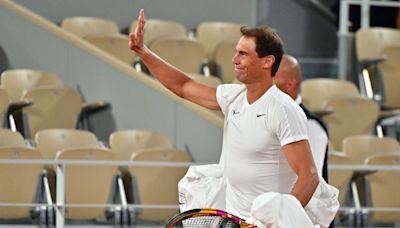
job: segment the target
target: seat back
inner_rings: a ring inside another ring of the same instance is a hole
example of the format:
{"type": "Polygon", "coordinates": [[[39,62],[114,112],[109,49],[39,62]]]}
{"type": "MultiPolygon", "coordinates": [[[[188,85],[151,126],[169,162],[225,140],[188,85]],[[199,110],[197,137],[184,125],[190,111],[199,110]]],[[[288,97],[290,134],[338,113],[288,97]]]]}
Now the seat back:
{"type": "Polygon", "coordinates": [[[388,47],[393,46],[399,46],[400,40],[400,33],[397,29],[380,27],[369,27],[371,28],[366,28],[358,30],[355,35],[355,41],[357,57],[358,61],[369,58],[373,58],[382,56],[382,50],[388,47]]]}
{"type": "MultiPolygon", "coordinates": [[[[41,174],[43,170],[43,164],[0,164],[0,181],[1,185],[0,190],[0,202],[5,203],[39,203],[34,201],[36,192],[41,174]]],[[[40,152],[34,149],[23,147],[0,147],[0,159],[24,160],[27,159],[38,160],[42,159],[40,152]]],[[[29,218],[32,207],[26,206],[28,207],[0,207],[0,219],[8,219],[29,218]]]]}
{"type": "MultiPolygon", "coordinates": [[[[399,177],[399,171],[377,171],[377,172],[367,175],[366,178],[370,186],[371,193],[372,207],[389,208],[393,207],[398,208],[400,207],[400,198],[398,197],[400,186],[400,182],[397,181],[399,177]]],[[[396,167],[399,167],[400,163],[400,153],[387,153],[385,154],[373,155],[366,159],[365,165],[384,165],[396,167]]],[[[376,222],[391,222],[389,223],[399,222],[400,212],[373,212],[370,219],[376,222]]]]}
{"type": "Polygon", "coordinates": [[[307,79],[301,82],[301,93],[304,105],[312,111],[320,111],[324,109],[324,101],[326,98],[338,95],[358,95],[359,93],[357,86],[353,82],[340,80],[336,79],[322,78],[315,78],[311,79],[307,79]]]}
{"type": "Polygon", "coordinates": [[[202,65],[205,59],[205,52],[204,48],[201,43],[197,40],[184,37],[166,37],[162,38],[159,38],[150,43],[149,48],[166,61],[181,70],[185,72],[192,73],[199,73],[202,65]]]}
{"type": "Polygon", "coordinates": [[[82,130],[70,129],[63,129],[48,129],[42,130],[37,132],[34,139],[37,149],[42,152],[44,158],[50,160],[54,160],[58,151],[65,149],[69,149],[79,147],[98,147],[98,140],[96,136],[91,132],[82,130]]]}
{"type": "MultiPolygon", "coordinates": [[[[130,174],[136,178],[137,182],[137,186],[140,204],[151,205],[178,205],[178,181],[184,176],[187,171],[187,167],[156,167],[134,166],[129,167],[130,174]]],[[[176,149],[154,148],[152,149],[145,149],[135,152],[131,157],[131,161],[169,162],[190,162],[192,161],[189,155],[185,152],[176,149]]],[[[139,218],[145,220],[166,220],[179,212],[179,209],[145,208],[141,208],[138,215],[139,218]]]]}
{"type": "Polygon", "coordinates": [[[3,126],[5,118],[8,118],[4,116],[7,111],[8,107],[10,101],[8,93],[4,89],[0,88],[0,124],[2,124],[3,126]]]}
{"type": "Polygon", "coordinates": [[[329,137],[335,149],[340,151],[342,148],[342,143],[343,139],[351,135],[366,134],[372,134],[379,115],[379,109],[378,104],[371,100],[358,96],[338,96],[334,97],[326,98],[323,108],[327,110],[332,110],[332,113],[323,117],[323,119],[327,124],[329,133],[329,137]]]}
{"type": "Polygon", "coordinates": [[[99,48],[112,55],[118,59],[130,65],[134,62],[136,56],[134,52],[130,50],[127,44],[129,43],[129,38],[126,36],[121,35],[117,36],[113,36],[105,35],[105,36],[98,35],[96,36],[89,36],[85,37],[85,41],[86,40],[99,48]]]}
{"type": "Polygon", "coordinates": [[[233,83],[235,79],[234,64],[232,63],[232,59],[236,52],[236,47],[237,41],[236,39],[233,39],[229,40],[224,40],[220,42],[217,46],[215,51],[215,55],[214,59],[218,69],[218,75],[223,79],[221,80],[225,83],[233,83]]]}
{"type": "Polygon", "coordinates": [[[208,22],[204,22],[200,23],[197,27],[197,37],[204,46],[206,51],[207,58],[213,61],[213,59],[216,48],[221,41],[226,40],[233,39],[238,40],[241,36],[240,28],[244,25],[242,24],[229,22],[217,21],[210,21],[208,22]]]}
{"type": "MultiPolygon", "coordinates": [[[[334,170],[330,169],[328,173],[329,184],[339,189],[339,195],[338,199],[341,206],[346,206],[345,202],[346,196],[349,190],[349,184],[353,174],[354,173],[350,170],[334,170]]],[[[328,164],[331,165],[338,165],[336,164],[345,165],[349,165],[353,163],[353,162],[350,157],[345,154],[346,153],[338,152],[334,152],[330,151],[328,154],[328,164]]]]}
{"type": "Polygon", "coordinates": [[[354,163],[360,164],[364,163],[366,158],[373,155],[378,154],[393,152],[400,152],[400,146],[397,140],[393,138],[388,137],[384,137],[380,138],[377,135],[355,135],[346,137],[343,141],[343,145],[342,150],[352,159],[354,163]]]}
{"type": "Polygon", "coordinates": [[[400,83],[397,78],[400,72],[400,67],[398,63],[400,60],[400,54],[398,53],[400,50],[400,33],[399,29],[378,27],[371,27],[358,30],[355,37],[356,48],[358,61],[362,61],[367,59],[380,58],[385,58],[384,62],[377,64],[382,74],[382,78],[379,78],[378,72],[368,72],[375,77],[370,77],[370,85],[375,92],[379,93],[383,93],[383,98],[381,104],[383,108],[389,109],[400,108],[400,93],[398,89],[400,85],[400,83]]]}
{"type": "Polygon", "coordinates": [[[386,60],[379,65],[382,71],[383,87],[383,100],[382,107],[389,109],[400,109],[400,82],[399,78],[400,72],[400,39],[398,45],[398,46],[389,47],[382,49],[382,55],[386,57],[386,60]]]}
{"type": "Polygon", "coordinates": [[[28,69],[15,69],[13,70],[7,70],[2,73],[1,78],[1,87],[5,89],[9,95],[10,99],[14,101],[15,100],[19,100],[23,97],[24,92],[32,88],[35,88],[43,86],[62,86],[63,82],[59,76],[53,72],[28,69]]]}
{"type": "Polygon", "coordinates": [[[149,148],[159,147],[172,148],[173,145],[170,139],[164,134],[160,132],[144,130],[124,130],[122,131],[117,131],[110,134],[109,139],[109,144],[118,159],[127,161],[130,160],[132,154],[137,151],[142,149],[149,148]]]}
{"type": "Polygon", "coordinates": [[[77,119],[82,107],[82,100],[80,94],[76,91],[72,89],[64,87],[57,88],[36,88],[28,90],[24,95],[23,99],[34,101],[32,105],[24,109],[24,112],[27,116],[30,136],[33,137],[37,131],[44,129],[55,128],[68,128],[72,129],[75,128],[77,119]]]}
{"type": "MultiPolygon", "coordinates": [[[[148,19],[146,20],[145,29],[144,44],[149,45],[150,43],[158,38],[165,37],[178,36],[183,37],[187,36],[187,31],[184,25],[181,23],[174,21],[155,19],[148,19]]],[[[137,21],[133,21],[130,26],[130,32],[134,31],[137,25],[137,21]]]]}
{"type": "Polygon", "coordinates": [[[15,146],[24,147],[25,145],[24,139],[22,135],[18,132],[10,131],[12,130],[8,129],[0,128],[0,147],[4,147],[15,146]]]}
{"type": "MultiPolygon", "coordinates": [[[[66,205],[71,204],[100,204],[104,205],[109,203],[110,192],[113,187],[113,178],[117,173],[117,166],[107,165],[67,165],[64,172],[65,176],[65,199],[66,205]]],[[[58,152],[56,156],[56,160],[95,160],[114,161],[115,159],[114,155],[110,150],[95,148],[75,148],[73,149],[66,149],[58,152]]],[[[67,207],[65,213],[65,217],[68,219],[104,219],[106,214],[106,208],[102,207],[79,208],[67,207]]]]}
{"type": "Polygon", "coordinates": [[[119,29],[117,25],[113,20],[101,18],[91,17],[69,17],[62,20],[61,24],[61,28],[62,28],[80,37],[85,37],[89,35],[114,35],[119,34],[119,29]]]}

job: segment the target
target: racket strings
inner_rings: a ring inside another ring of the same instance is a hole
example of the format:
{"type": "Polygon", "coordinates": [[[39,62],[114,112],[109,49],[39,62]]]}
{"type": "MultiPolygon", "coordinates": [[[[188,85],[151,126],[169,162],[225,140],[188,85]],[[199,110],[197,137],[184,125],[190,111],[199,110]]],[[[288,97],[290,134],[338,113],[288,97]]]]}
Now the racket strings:
{"type": "Polygon", "coordinates": [[[200,217],[194,217],[188,218],[182,221],[183,222],[179,225],[174,227],[195,228],[201,227],[204,228],[240,228],[240,225],[229,219],[221,217],[215,216],[202,216],[200,217]]]}

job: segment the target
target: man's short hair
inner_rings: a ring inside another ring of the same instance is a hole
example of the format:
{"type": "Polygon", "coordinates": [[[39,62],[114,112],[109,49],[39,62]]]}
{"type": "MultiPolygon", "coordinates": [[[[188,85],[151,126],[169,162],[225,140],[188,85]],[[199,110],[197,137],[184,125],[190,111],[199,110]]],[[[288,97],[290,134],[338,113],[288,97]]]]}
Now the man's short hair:
{"type": "Polygon", "coordinates": [[[259,58],[264,57],[268,55],[272,55],[275,57],[275,61],[272,66],[271,75],[274,76],[278,70],[282,58],[283,52],[283,43],[281,39],[270,27],[266,26],[258,26],[254,27],[244,26],[240,29],[242,35],[249,37],[254,37],[256,41],[256,51],[259,58]]]}

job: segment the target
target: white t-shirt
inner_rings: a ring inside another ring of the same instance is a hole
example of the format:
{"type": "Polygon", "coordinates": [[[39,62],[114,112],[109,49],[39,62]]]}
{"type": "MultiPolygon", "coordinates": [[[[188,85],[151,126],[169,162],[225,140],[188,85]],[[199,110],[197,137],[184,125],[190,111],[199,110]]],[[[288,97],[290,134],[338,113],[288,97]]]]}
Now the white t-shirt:
{"type": "Polygon", "coordinates": [[[328,136],[324,129],[321,126],[316,120],[312,119],[308,119],[307,121],[309,141],[310,146],[314,161],[315,164],[319,175],[322,176],[322,173],[326,150],[328,143],[328,136]]]}
{"type": "Polygon", "coordinates": [[[250,214],[251,204],[256,197],[267,192],[290,193],[297,178],[296,174],[292,170],[287,161],[282,149],[284,145],[301,140],[308,139],[307,134],[306,116],[299,106],[287,95],[278,89],[275,85],[270,88],[256,101],[252,104],[247,103],[246,86],[236,84],[218,85],[217,92],[217,100],[225,116],[222,157],[227,179],[226,202],[226,210],[243,218],[248,218],[250,214]]]}
{"type": "MultiPolygon", "coordinates": [[[[315,164],[318,172],[319,176],[322,176],[324,162],[326,154],[326,149],[328,145],[328,136],[326,132],[319,122],[317,120],[313,119],[307,119],[307,123],[309,142],[314,161],[315,164]]],[[[302,102],[302,97],[298,96],[295,100],[296,103],[300,105],[302,102]]]]}

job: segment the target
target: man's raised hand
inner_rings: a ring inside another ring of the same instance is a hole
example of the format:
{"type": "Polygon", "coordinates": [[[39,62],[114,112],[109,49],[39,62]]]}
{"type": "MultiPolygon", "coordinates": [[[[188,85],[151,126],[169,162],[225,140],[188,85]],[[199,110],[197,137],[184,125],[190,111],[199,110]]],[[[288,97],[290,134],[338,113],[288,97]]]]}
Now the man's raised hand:
{"type": "Polygon", "coordinates": [[[137,25],[134,31],[129,34],[129,48],[134,51],[136,52],[140,51],[143,47],[143,43],[144,31],[145,20],[144,9],[140,9],[137,21],[137,25]]]}

